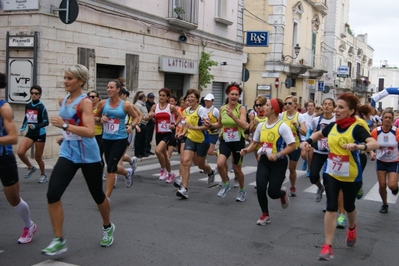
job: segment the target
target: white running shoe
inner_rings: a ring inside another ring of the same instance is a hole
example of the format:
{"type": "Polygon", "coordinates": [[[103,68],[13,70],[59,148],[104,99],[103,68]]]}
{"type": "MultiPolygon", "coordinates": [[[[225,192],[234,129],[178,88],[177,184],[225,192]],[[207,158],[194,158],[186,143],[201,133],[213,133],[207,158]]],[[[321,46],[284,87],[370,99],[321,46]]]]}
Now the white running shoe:
{"type": "Polygon", "coordinates": [[[171,184],[173,183],[176,177],[175,173],[172,171],[172,172],[168,174],[168,176],[166,180],[166,183],[171,184]]]}
{"type": "Polygon", "coordinates": [[[127,172],[128,172],[126,176],[125,177],[125,181],[126,187],[130,188],[133,184],[133,180],[132,177],[134,173],[134,172],[133,168],[129,168],[128,170],[127,168],[127,172]]]}
{"type": "Polygon", "coordinates": [[[159,180],[163,181],[167,179],[168,175],[167,171],[166,171],[163,169],[161,169],[160,174],[159,180]]]}
{"type": "Polygon", "coordinates": [[[46,175],[41,175],[40,180],[39,178],[38,183],[43,184],[47,183],[48,180],[46,175]]]}
{"type": "Polygon", "coordinates": [[[32,222],[32,225],[28,228],[24,227],[23,232],[21,236],[18,240],[18,243],[21,244],[26,244],[31,242],[33,237],[33,235],[36,231],[37,230],[37,226],[36,224],[32,222]]]}
{"type": "Polygon", "coordinates": [[[136,171],[137,167],[137,159],[138,161],[137,157],[133,156],[130,161],[129,163],[134,171],[136,171]]]}

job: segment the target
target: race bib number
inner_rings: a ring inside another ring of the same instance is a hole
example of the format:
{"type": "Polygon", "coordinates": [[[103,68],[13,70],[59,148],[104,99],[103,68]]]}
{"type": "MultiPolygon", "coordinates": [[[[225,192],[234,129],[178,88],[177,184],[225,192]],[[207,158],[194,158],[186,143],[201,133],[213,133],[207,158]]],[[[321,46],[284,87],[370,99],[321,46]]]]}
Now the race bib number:
{"type": "Polygon", "coordinates": [[[167,121],[165,120],[158,123],[158,132],[170,132],[170,123],[167,121]]]}
{"type": "Polygon", "coordinates": [[[69,140],[67,141],[76,140],[82,140],[82,137],[67,131],[62,131],[62,134],[64,138],[64,140],[69,140]]]}
{"type": "MultiPolygon", "coordinates": [[[[67,141],[76,140],[82,140],[82,137],[73,133],[66,131],[63,130],[62,133],[64,140],[69,140],[67,141]]],[[[74,125],[76,124],[74,119],[70,119],[68,120],[64,120],[64,121],[69,123],[70,125],[74,125]]]]}
{"type": "Polygon", "coordinates": [[[224,128],[223,137],[224,135],[224,140],[227,142],[233,142],[238,141],[240,140],[239,135],[238,129],[237,127],[234,127],[230,128],[224,128]]]}
{"type": "Polygon", "coordinates": [[[330,152],[328,156],[327,164],[327,168],[326,172],[332,174],[337,175],[343,177],[349,177],[349,155],[337,155],[330,152]]]}
{"type": "Polygon", "coordinates": [[[186,123],[186,117],[182,117],[180,123],[184,126],[186,123]]]}
{"type": "Polygon", "coordinates": [[[37,123],[38,121],[38,111],[36,110],[27,110],[26,114],[27,122],[28,123],[37,123]]]}
{"type": "Polygon", "coordinates": [[[108,134],[117,134],[119,130],[120,126],[120,120],[115,118],[109,118],[107,122],[103,124],[104,132],[108,134]]]}
{"type": "Polygon", "coordinates": [[[318,150],[322,151],[323,150],[328,150],[328,143],[327,138],[323,138],[319,140],[318,140],[317,144],[318,146],[318,150]]]}
{"type": "Polygon", "coordinates": [[[381,156],[381,157],[385,156],[383,157],[390,157],[393,153],[393,149],[394,151],[393,147],[379,147],[381,156]]]}
{"type": "Polygon", "coordinates": [[[257,153],[260,155],[265,154],[269,154],[271,155],[272,153],[273,143],[262,143],[260,148],[259,148],[257,153]]]}

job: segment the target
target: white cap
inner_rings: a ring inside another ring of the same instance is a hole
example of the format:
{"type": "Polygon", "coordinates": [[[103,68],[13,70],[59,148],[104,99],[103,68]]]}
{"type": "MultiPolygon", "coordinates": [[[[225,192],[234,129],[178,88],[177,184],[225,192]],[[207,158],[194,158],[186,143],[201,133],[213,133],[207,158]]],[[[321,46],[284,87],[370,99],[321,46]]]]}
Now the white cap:
{"type": "Polygon", "coordinates": [[[208,94],[204,97],[204,101],[205,100],[211,101],[215,99],[214,98],[213,94],[210,93],[208,94]]]}

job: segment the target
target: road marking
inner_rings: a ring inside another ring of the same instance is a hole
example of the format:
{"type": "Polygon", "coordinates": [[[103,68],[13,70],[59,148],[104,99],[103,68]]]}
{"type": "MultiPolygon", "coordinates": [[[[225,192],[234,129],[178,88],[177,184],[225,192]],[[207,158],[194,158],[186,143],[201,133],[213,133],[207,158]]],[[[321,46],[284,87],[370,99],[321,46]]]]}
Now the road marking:
{"type": "MultiPolygon", "coordinates": [[[[380,202],[382,202],[379,192],[379,186],[378,181],[364,197],[363,199],[366,200],[380,202]]],[[[387,187],[387,199],[388,203],[395,204],[396,204],[399,194],[395,196],[396,195],[393,195],[391,191],[387,187]]],[[[315,194],[317,191],[317,186],[315,185],[311,185],[311,186],[305,189],[304,192],[311,193],[315,194]]]]}
{"type": "MultiPolygon", "coordinates": [[[[142,171],[155,170],[160,170],[160,166],[159,163],[154,163],[156,164],[152,164],[141,166],[139,163],[137,166],[137,171],[136,169],[135,173],[142,171]]],[[[180,164],[180,161],[170,161],[171,166],[174,166],[180,164]]],[[[158,174],[154,174],[158,176],[159,176],[159,172],[158,174]]]]}
{"type": "MultiPolygon", "coordinates": [[[[379,184],[378,181],[366,195],[364,198],[364,200],[368,200],[373,201],[382,202],[379,192],[379,184]]],[[[395,205],[398,198],[399,195],[393,195],[390,189],[387,186],[387,202],[395,205]]]]}
{"type": "Polygon", "coordinates": [[[34,266],[79,266],[79,265],[67,263],[53,260],[47,260],[42,262],[41,262],[37,264],[31,265],[34,266]]]}
{"type": "MultiPolygon", "coordinates": [[[[244,176],[248,174],[250,174],[254,172],[256,172],[257,167],[249,166],[245,166],[247,167],[242,167],[242,171],[244,175],[244,176]]],[[[215,180],[214,182],[218,183],[222,181],[222,180],[219,174],[215,175],[215,180]]],[[[207,177],[199,179],[201,181],[203,181],[207,182],[208,178],[209,177],[207,177]]],[[[213,164],[210,164],[211,168],[212,167],[211,165],[213,164]]]]}
{"type": "MultiPolygon", "coordinates": [[[[306,174],[306,171],[298,170],[296,170],[297,176],[297,178],[299,178],[306,174]]],[[[284,185],[286,183],[289,182],[289,171],[287,168],[286,172],[286,176],[283,182],[284,185]]],[[[252,182],[248,185],[256,186],[256,181],[252,182]]]]}

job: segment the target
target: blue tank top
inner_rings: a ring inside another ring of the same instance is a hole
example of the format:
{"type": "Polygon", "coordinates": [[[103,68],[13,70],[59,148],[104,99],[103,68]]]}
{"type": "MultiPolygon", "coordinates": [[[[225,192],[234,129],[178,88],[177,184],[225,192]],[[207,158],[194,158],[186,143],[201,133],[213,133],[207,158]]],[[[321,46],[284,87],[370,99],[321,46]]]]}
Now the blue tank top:
{"type": "MultiPolygon", "coordinates": [[[[61,147],[60,153],[60,157],[66,158],[74,163],[92,163],[101,162],[100,153],[95,137],[90,138],[84,137],[79,136],[66,131],[62,131],[64,138],[61,147]]],[[[88,95],[83,94],[66,106],[66,101],[69,96],[64,99],[61,105],[59,113],[60,116],[71,125],[81,125],[82,122],[77,113],[77,109],[79,104],[88,95]]]]}
{"type": "Polygon", "coordinates": [[[119,104],[116,108],[112,108],[109,103],[110,99],[107,99],[103,109],[103,116],[105,113],[108,118],[108,122],[103,124],[103,139],[109,140],[113,140],[124,139],[128,137],[125,126],[126,114],[124,110],[124,101],[121,99],[119,104]]]}
{"type": "MultiPolygon", "coordinates": [[[[12,145],[0,145],[0,156],[9,155],[11,152],[12,154],[12,145]]],[[[7,136],[7,133],[4,127],[3,120],[3,119],[0,115],[0,137],[7,136]]],[[[3,99],[1,100],[0,101],[0,108],[7,102],[3,99]]]]}

